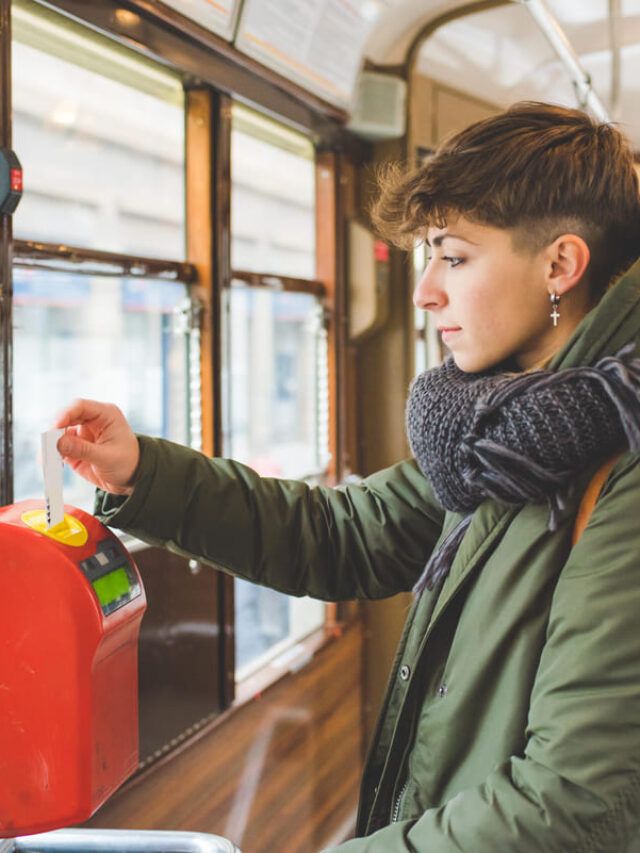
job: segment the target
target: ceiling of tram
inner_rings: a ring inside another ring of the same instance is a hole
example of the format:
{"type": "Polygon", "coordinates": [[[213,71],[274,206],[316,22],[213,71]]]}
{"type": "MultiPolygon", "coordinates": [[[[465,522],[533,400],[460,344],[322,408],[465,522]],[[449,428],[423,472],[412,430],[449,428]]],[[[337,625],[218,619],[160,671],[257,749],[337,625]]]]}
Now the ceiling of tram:
{"type": "Polygon", "coordinates": [[[409,45],[420,28],[441,15],[466,5],[467,0],[418,0],[382,0],[378,4],[382,9],[368,38],[365,49],[365,55],[378,64],[398,64],[403,62],[409,45]]]}
{"type": "MultiPolygon", "coordinates": [[[[418,60],[419,71],[442,82],[502,106],[521,99],[549,100],[575,106],[577,101],[569,75],[523,3],[514,2],[508,5],[456,19],[440,28],[423,44],[418,60]]],[[[547,5],[560,24],[576,52],[585,71],[590,74],[595,91],[613,119],[618,121],[640,150],[640,0],[619,0],[620,12],[616,30],[620,51],[621,92],[617,106],[611,99],[612,60],[609,18],[609,0],[547,0],[547,5]]],[[[465,5],[464,0],[386,0],[384,11],[378,19],[365,48],[366,56],[381,65],[402,63],[413,36],[423,25],[445,13],[465,5]]]]}

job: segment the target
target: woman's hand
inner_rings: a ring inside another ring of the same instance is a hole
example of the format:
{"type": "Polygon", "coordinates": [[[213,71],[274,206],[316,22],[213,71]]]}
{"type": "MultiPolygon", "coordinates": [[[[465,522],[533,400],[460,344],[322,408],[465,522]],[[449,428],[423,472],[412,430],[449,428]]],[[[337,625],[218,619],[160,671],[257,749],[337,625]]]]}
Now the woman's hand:
{"type": "Polygon", "coordinates": [[[110,493],[121,495],[131,494],[133,477],[139,463],[139,447],[137,439],[125,417],[118,407],[112,404],[82,399],[78,399],[60,414],[55,426],[67,430],[56,445],[65,462],[87,481],[110,493]]]}

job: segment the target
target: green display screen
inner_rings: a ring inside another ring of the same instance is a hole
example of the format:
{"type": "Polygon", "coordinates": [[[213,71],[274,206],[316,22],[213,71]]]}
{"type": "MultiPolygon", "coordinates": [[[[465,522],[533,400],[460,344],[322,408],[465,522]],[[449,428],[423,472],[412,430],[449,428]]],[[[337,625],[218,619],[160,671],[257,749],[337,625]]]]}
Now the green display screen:
{"type": "Polygon", "coordinates": [[[102,607],[106,607],[123,596],[129,593],[131,589],[131,584],[126,569],[123,567],[110,572],[95,580],[92,584],[97,594],[100,603],[102,607]]]}

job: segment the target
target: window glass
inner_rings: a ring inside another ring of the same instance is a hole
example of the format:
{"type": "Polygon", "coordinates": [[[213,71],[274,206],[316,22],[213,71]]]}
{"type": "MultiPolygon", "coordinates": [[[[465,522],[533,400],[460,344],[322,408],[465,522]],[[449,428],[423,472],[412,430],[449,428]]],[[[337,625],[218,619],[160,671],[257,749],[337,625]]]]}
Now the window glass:
{"type": "Polygon", "coordinates": [[[322,321],[322,310],[319,300],[311,294],[280,292],[238,285],[230,289],[226,308],[225,349],[226,364],[224,394],[225,404],[224,445],[226,454],[249,465],[264,476],[299,478],[323,472],[328,461],[326,355],[326,336],[322,321]]]}
{"type": "MultiPolygon", "coordinates": [[[[415,346],[414,351],[414,372],[416,375],[421,373],[427,369],[427,313],[421,309],[415,308],[413,313],[414,317],[415,346]]],[[[414,288],[418,284],[423,274],[428,259],[425,245],[422,244],[414,248],[413,255],[413,266],[414,288]]]]}
{"type": "MultiPolygon", "coordinates": [[[[188,371],[191,341],[185,316],[188,305],[186,287],[175,282],[81,276],[70,273],[14,268],[14,455],[16,500],[42,495],[42,479],[38,456],[41,431],[49,428],[57,413],[76,396],[111,401],[122,407],[135,430],[189,444],[188,371]]],[[[65,473],[65,501],[90,510],[93,503],[93,488],[67,469],[65,473]]]]}
{"type": "MultiPolygon", "coordinates": [[[[313,295],[238,286],[229,289],[225,315],[224,454],[247,464],[263,476],[299,478],[319,473],[325,469],[328,461],[327,411],[328,407],[326,334],[323,325],[321,304],[313,295]]],[[[283,648],[323,624],[324,604],[306,599],[293,598],[238,580],[236,584],[236,647],[237,675],[240,679],[283,648]]]]}
{"type": "Polygon", "coordinates": [[[313,599],[292,597],[237,578],[235,584],[236,677],[236,681],[241,681],[290,648],[295,643],[323,625],[325,620],[325,603],[313,599]]]}
{"type": "Polygon", "coordinates": [[[231,156],[232,191],[231,202],[231,260],[233,269],[263,272],[302,278],[314,278],[316,273],[315,260],[315,173],[313,144],[306,137],[239,105],[233,105],[231,156]]]}
{"type": "Polygon", "coordinates": [[[13,219],[15,238],[67,244],[122,253],[181,260],[185,255],[184,216],[184,103],[182,86],[178,76],[101,36],[35,4],[23,1],[13,3],[13,143],[24,170],[24,196],[13,219]]]}
{"type": "MultiPolygon", "coordinates": [[[[417,375],[425,370],[439,366],[448,352],[437,329],[437,322],[432,313],[416,307],[414,311],[414,329],[415,337],[414,360],[414,371],[417,375]]],[[[429,247],[424,242],[414,248],[413,261],[414,287],[418,284],[430,259],[429,247]]]]}

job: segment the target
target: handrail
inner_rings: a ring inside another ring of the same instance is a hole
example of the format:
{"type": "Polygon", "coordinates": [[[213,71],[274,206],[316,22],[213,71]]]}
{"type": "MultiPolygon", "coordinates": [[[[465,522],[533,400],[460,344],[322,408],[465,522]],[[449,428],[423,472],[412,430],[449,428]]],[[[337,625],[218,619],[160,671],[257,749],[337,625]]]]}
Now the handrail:
{"type": "Polygon", "coordinates": [[[610,114],[614,120],[618,120],[620,116],[621,98],[621,57],[620,34],[621,0],[609,0],[609,30],[611,57],[611,80],[610,103],[610,114]]]}
{"type": "Polygon", "coordinates": [[[526,6],[530,13],[568,71],[574,84],[581,108],[587,108],[601,121],[606,122],[610,121],[609,113],[593,88],[590,75],[585,71],[576,52],[564,31],[544,0],[514,0],[526,6]]]}

